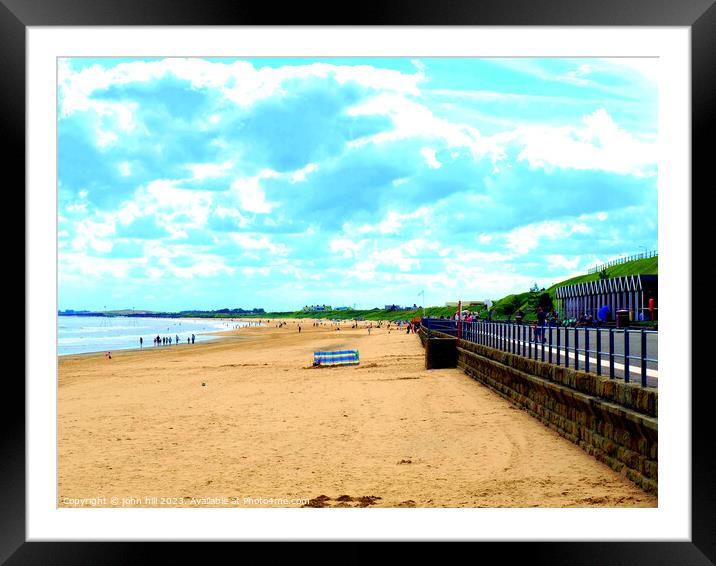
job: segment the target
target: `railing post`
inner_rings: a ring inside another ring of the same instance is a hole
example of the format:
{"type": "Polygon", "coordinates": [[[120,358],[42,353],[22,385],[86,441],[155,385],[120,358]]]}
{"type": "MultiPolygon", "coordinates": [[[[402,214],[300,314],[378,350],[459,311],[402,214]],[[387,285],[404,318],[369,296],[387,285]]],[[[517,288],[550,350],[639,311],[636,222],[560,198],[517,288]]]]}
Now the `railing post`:
{"type": "Polygon", "coordinates": [[[585,360],[584,371],[589,372],[590,365],[589,364],[589,353],[590,355],[589,348],[589,327],[585,327],[585,343],[584,347],[585,353],[585,360]]]}
{"type": "Polygon", "coordinates": [[[565,367],[569,367],[569,327],[565,327],[565,367]]]}
{"type": "Polygon", "coordinates": [[[549,347],[548,354],[548,361],[551,365],[552,361],[552,342],[553,344],[552,337],[552,326],[549,326],[549,333],[548,331],[549,336],[548,341],[549,339],[548,346],[549,347]]]}
{"type": "Polygon", "coordinates": [[[610,379],[615,379],[614,354],[614,329],[610,327],[609,332],[609,365],[610,379]]]}
{"type": "Polygon", "coordinates": [[[644,329],[641,329],[641,383],[642,387],[647,387],[648,382],[647,381],[647,350],[646,333],[644,329]]]}
{"type": "Polygon", "coordinates": [[[528,355],[527,357],[531,359],[532,357],[532,340],[533,334],[532,327],[530,324],[528,334],[529,335],[529,339],[527,343],[528,345],[528,355]]]}
{"type": "Polygon", "coordinates": [[[630,382],[630,362],[629,339],[629,335],[628,330],[626,327],[624,330],[624,351],[625,381],[626,383],[630,382]]]}
{"type": "Polygon", "coordinates": [[[596,371],[597,375],[601,375],[601,329],[597,327],[596,332],[596,359],[597,367],[596,371]]]}
{"type": "Polygon", "coordinates": [[[557,327],[556,338],[557,336],[556,345],[557,352],[556,355],[556,362],[558,366],[560,365],[561,351],[560,352],[561,335],[561,331],[560,327],[557,327]]]}
{"type": "Polygon", "coordinates": [[[575,327],[574,347],[575,355],[574,369],[577,370],[579,369],[579,340],[578,331],[579,329],[575,327]]]}

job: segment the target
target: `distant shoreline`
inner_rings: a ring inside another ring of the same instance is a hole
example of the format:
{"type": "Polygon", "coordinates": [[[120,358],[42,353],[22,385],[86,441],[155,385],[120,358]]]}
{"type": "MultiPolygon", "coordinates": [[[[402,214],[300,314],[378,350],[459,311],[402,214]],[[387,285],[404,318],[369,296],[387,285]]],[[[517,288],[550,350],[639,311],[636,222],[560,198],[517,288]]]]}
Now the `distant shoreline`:
{"type": "Polygon", "coordinates": [[[235,332],[237,324],[244,328],[263,326],[256,320],[241,320],[237,318],[212,319],[193,317],[170,318],[164,317],[145,317],[144,321],[153,321],[153,324],[138,322],[139,326],[135,329],[132,324],[119,320],[128,318],[119,316],[109,317],[117,322],[108,326],[101,320],[105,317],[84,317],[78,314],[72,318],[78,321],[77,325],[66,322],[64,326],[58,319],[58,331],[55,349],[57,358],[65,358],[75,356],[88,356],[110,352],[122,352],[155,350],[168,347],[187,346],[187,339],[194,334],[198,342],[217,341],[227,338],[227,334],[235,332]],[[173,340],[173,343],[156,345],[152,340],[157,336],[164,336],[173,338],[181,335],[179,342],[173,340]],[[170,331],[162,326],[164,322],[172,327],[170,331]],[[143,346],[139,346],[139,338],[143,338],[143,346]]]}

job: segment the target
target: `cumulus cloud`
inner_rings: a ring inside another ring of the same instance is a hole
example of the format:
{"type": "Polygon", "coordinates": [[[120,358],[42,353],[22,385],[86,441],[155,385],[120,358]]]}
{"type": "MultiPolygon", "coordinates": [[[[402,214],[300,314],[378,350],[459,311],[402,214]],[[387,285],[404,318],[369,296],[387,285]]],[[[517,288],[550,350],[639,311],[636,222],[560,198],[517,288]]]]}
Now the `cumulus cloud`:
{"type": "Polygon", "coordinates": [[[144,296],[164,297],[160,289],[173,281],[208,303],[234,303],[238,295],[253,305],[295,307],[290,298],[303,302],[390,302],[416,302],[420,288],[432,293],[431,301],[454,300],[456,292],[494,298],[579,269],[595,260],[656,242],[656,127],[648,63],[631,62],[646,69],[631,80],[628,66],[603,60],[566,61],[400,60],[221,60],[170,58],[88,64],[72,59],[59,60],[58,182],[61,297],[101,297],[111,288],[124,297],[135,284],[144,296]]]}
{"type": "Polygon", "coordinates": [[[539,246],[540,240],[545,238],[553,240],[564,238],[581,233],[589,233],[591,229],[587,225],[583,223],[560,221],[548,221],[540,223],[524,226],[514,229],[505,236],[508,248],[520,254],[525,254],[539,246]]]}
{"type": "Polygon", "coordinates": [[[582,125],[562,127],[524,127],[515,131],[513,137],[522,147],[517,159],[527,161],[532,168],[556,167],[568,169],[599,170],[622,174],[642,176],[655,173],[654,169],[657,160],[656,141],[640,139],[619,127],[603,107],[582,118],[582,125]]]}

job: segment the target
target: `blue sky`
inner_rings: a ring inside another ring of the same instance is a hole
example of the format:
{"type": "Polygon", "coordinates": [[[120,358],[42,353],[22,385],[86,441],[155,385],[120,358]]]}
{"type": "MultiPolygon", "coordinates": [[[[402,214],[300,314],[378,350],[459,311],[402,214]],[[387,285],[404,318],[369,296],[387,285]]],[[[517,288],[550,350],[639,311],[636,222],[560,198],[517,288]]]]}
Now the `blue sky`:
{"type": "Polygon", "coordinates": [[[291,310],[315,303],[364,307],[420,303],[437,305],[456,300],[494,299],[538,285],[546,286],[607,260],[657,247],[656,59],[391,59],[387,58],[345,59],[76,59],[59,59],[58,112],[58,200],[59,308],[172,310],[263,307],[268,310],[291,310]]]}

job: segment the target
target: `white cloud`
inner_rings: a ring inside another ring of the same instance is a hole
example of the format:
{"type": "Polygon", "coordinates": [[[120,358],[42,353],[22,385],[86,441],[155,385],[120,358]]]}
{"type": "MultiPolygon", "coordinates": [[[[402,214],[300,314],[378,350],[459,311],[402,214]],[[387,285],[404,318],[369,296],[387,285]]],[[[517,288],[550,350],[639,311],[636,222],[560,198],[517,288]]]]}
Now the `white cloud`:
{"type": "Polygon", "coordinates": [[[290,174],[290,179],[292,183],[304,182],[307,178],[307,175],[317,170],[319,165],[315,163],[309,163],[301,169],[295,171],[290,174]]]}
{"type": "Polygon", "coordinates": [[[100,278],[106,276],[110,276],[117,279],[125,278],[133,267],[141,267],[146,263],[146,259],[142,258],[131,259],[119,258],[112,258],[89,256],[84,253],[73,253],[63,252],[58,259],[60,265],[59,269],[59,273],[65,276],[79,275],[83,277],[100,278]]]}
{"type": "Polygon", "coordinates": [[[560,238],[565,238],[578,233],[589,233],[591,230],[586,224],[578,222],[548,221],[540,223],[532,224],[517,228],[504,235],[507,248],[519,254],[525,254],[539,246],[540,240],[544,238],[554,240],[560,238]]]}
{"type": "Polygon", "coordinates": [[[231,185],[231,190],[240,206],[244,210],[248,212],[259,213],[264,214],[269,213],[279,204],[266,201],[265,194],[260,184],[262,179],[279,177],[279,174],[270,170],[265,170],[253,177],[243,178],[236,179],[231,185]]]}
{"type": "Polygon", "coordinates": [[[329,248],[331,252],[340,254],[345,258],[359,257],[362,251],[371,240],[365,239],[355,242],[347,238],[334,238],[329,243],[329,248]]]}
{"type": "Polygon", "coordinates": [[[192,257],[197,262],[188,267],[179,267],[169,263],[166,270],[172,275],[181,279],[191,279],[195,277],[207,278],[223,274],[231,275],[236,270],[224,264],[224,259],[218,256],[205,254],[192,257]]]}
{"type": "Polygon", "coordinates": [[[400,94],[390,93],[382,93],[346,110],[348,116],[361,116],[376,115],[389,117],[393,123],[393,129],[350,141],[348,147],[358,147],[368,144],[377,144],[412,138],[440,139],[450,148],[467,147],[476,159],[492,152],[499,152],[499,148],[488,138],[481,136],[477,129],[467,124],[456,124],[435,116],[427,107],[400,94]]]}
{"type": "Polygon", "coordinates": [[[118,168],[122,176],[130,176],[131,174],[131,165],[128,161],[124,161],[119,163],[118,168]]]}
{"type": "Polygon", "coordinates": [[[222,163],[210,163],[188,164],[184,166],[184,168],[190,170],[194,180],[201,181],[208,178],[214,178],[226,175],[233,165],[232,161],[225,161],[222,163]]]}
{"type": "Polygon", "coordinates": [[[220,205],[215,208],[214,213],[218,218],[230,218],[237,221],[239,227],[244,228],[250,224],[250,220],[242,215],[237,209],[225,207],[220,205]]]}
{"type": "Polygon", "coordinates": [[[374,250],[361,261],[357,262],[354,266],[354,270],[359,273],[369,273],[375,270],[376,267],[383,265],[396,268],[402,272],[407,272],[420,267],[421,263],[419,255],[423,252],[428,250],[437,251],[440,247],[440,243],[422,238],[409,240],[398,245],[381,249],[378,248],[378,243],[374,241],[374,250]]]}
{"type": "MultiPolygon", "coordinates": [[[[353,116],[379,115],[390,117],[394,129],[349,141],[349,147],[358,147],[368,144],[378,144],[413,138],[441,140],[449,148],[467,148],[475,160],[489,155],[497,173],[498,165],[506,159],[508,146],[514,144],[521,148],[518,157],[518,161],[527,161],[532,168],[559,168],[583,170],[599,170],[638,176],[651,175],[657,162],[656,141],[651,135],[633,135],[619,127],[605,109],[601,108],[583,117],[580,125],[559,127],[546,125],[521,126],[489,136],[482,136],[476,128],[467,124],[457,124],[437,117],[425,106],[396,93],[383,93],[348,109],[347,114],[353,116]]],[[[437,160],[434,149],[423,148],[421,153],[430,167],[437,168],[442,164],[437,160]]],[[[591,68],[584,67],[574,73],[587,73],[591,68]]]]}
{"type": "Polygon", "coordinates": [[[426,162],[429,167],[434,169],[438,169],[442,167],[442,163],[436,158],[436,154],[435,150],[426,147],[426,148],[421,149],[421,154],[424,158],[426,162]]]}
{"type": "Polygon", "coordinates": [[[522,146],[517,160],[527,161],[532,168],[548,168],[553,167],[582,170],[599,170],[638,176],[647,175],[657,162],[657,150],[655,141],[644,141],[630,134],[618,126],[606,110],[602,108],[582,118],[582,126],[553,127],[547,126],[527,126],[519,128],[508,136],[522,146]]]}
{"type": "Polygon", "coordinates": [[[250,266],[242,268],[242,273],[247,276],[261,275],[262,276],[269,276],[271,273],[271,269],[268,267],[257,267],[250,266]]]}
{"type": "Polygon", "coordinates": [[[422,220],[424,224],[430,220],[431,209],[427,207],[422,207],[411,213],[401,214],[395,211],[388,211],[384,219],[380,222],[376,224],[365,224],[357,228],[349,223],[344,224],[343,229],[343,233],[355,233],[364,234],[369,233],[392,234],[398,233],[402,230],[406,223],[416,220],[422,220]]]}
{"type": "Polygon", "coordinates": [[[549,269],[559,268],[571,271],[574,271],[580,263],[581,256],[577,256],[570,258],[560,254],[548,254],[543,257],[547,260],[549,269]]]}
{"type": "Polygon", "coordinates": [[[65,206],[65,210],[70,213],[88,213],[88,208],[87,203],[75,203],[65,206]]]}
{"type": "Polygon", "coordinates": [[[582,86],[588,85],[593,83],[588,79],[584,78],[594,71],[593,65],[587,64],[582,64],[575,69],[564,74],[556,76],[556,80],[582,86]]]}
{"type": "Polygon", "coordinates": [[[99,148],[103,148],[109,146],[113,144],[118,140],[118,136],[113,132],[107,132],[97,127],[96,134],[96,143],[99,148]]]}
{"type": "Polygon", "coordinates": [[[238,246],[244,250],[252,251],[261,250],[266,250],[273,256],[283,256],[288,255],[289,251],[286,245],[281,243],[275,245],[266,235],[262,235],[243,233],[232,233],[228,235],[234,242],[238,246]]]}
{"type": "MultiPolygon", "coordinates": [[[[78,111],[85,111],[97,103],[90,98],[97,91],[106,90],[112,86],[157,80],[169,75],[188,82],[195,89],[216,89],[227,99],[243,107],[249,106],[259,100],[284,93],[282,85],[286,81],[293,79],[323,78],[333,80],[340,85],[352,82],[369,89],[419,95],[418,84],[425,78],[420,69],[415,74],[406,74],[393,70],[376,68],[369,65],[344,66],[325,63],[286,66],[277,68],[265,67],[257,68],[248,61],[235,61],[229,64],[196,58],[171,58],[158,61],[135,61],[106,68],[96,65],[77,71],[72,69],[67,59],[60,59],[58,74],[60,89],[61,116],[65,116],[78,111]]],[[[217,113],[208,118],[208,123],[217,123],[220,117],[217,113]]]]}

